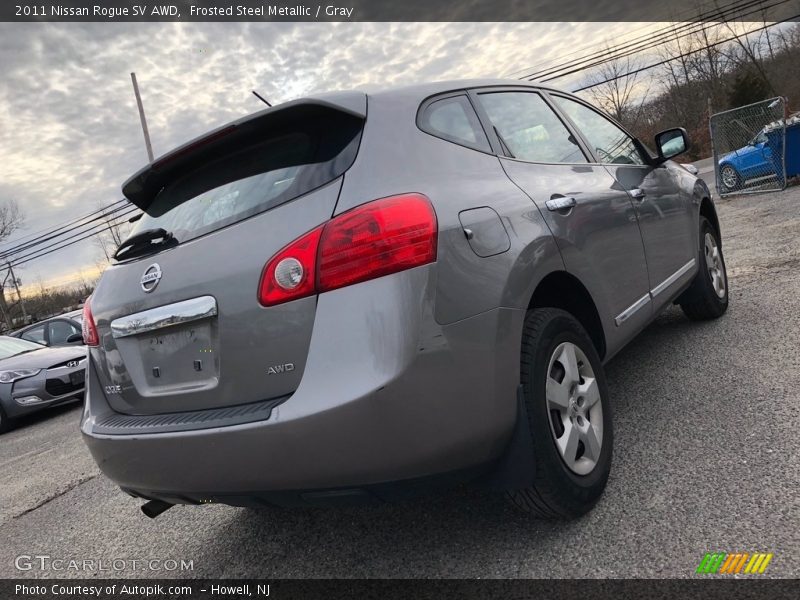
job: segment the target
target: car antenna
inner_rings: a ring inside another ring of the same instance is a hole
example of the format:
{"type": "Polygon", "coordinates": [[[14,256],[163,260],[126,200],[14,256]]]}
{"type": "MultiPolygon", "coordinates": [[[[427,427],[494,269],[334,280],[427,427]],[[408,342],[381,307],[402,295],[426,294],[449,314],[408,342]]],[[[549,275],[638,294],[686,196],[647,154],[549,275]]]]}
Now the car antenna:
{"type": "Polygon", "coordinates": [[[272,107],[272,105],[264,98],[254,90],[252,90],[252,92],[255,96],[269,107],[272,107]]]}

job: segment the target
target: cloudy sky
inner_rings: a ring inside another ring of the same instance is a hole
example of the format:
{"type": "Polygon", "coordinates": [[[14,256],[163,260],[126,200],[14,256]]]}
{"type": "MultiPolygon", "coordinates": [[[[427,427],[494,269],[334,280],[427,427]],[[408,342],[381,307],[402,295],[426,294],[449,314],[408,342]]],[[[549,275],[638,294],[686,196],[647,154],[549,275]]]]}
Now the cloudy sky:
{"type": "MultiPolygon", "coordinates": [[[[254,88],[274,104],[315,91],[376,87],[428,80],[505,75],[532,66],[563,60],[580,47],[599,49],[611,41],[658,26],[644,23],[334,23],[74,23],[1,23],[0,28],[0,203],[15,199],[26,214],[26,228],[0,244],[0,252],[21,238],[69,221],[121,198],[120,184],[147,161],[129,73],[137,72],[156,156],[211,128],[263,107],[250,92],[254,88]]],[[[60,285],[94,277],[103,256],[97,244],[87,241],[24,265],[18,274],[27,286],[60,285]]]]}

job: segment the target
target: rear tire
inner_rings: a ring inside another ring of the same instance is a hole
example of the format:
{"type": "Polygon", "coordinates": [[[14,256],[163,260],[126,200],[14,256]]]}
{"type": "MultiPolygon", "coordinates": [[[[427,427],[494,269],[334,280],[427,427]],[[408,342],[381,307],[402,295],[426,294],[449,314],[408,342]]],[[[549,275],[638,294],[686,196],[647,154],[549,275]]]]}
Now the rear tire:
{"type": "Polygon", "coordinates": [[[699,232],[699,264],[698,271],[692,283],[685,293],[679,298],[678,302],[686,316],[693,320],[708,320],[718,318],[724,314],[728,307],[728,282],[722,249],[719,243],[719,235],[711,224],[705,217],[701,217],[699,232]]]}
{"type": "Polygon", "coordinates": [[[601,496],[610,473],[613,439],[611,408],[603,368],[599,357],[586,331],[572,315],[562,310],[551,308],[529,310],[524,325],[522,344],[521,379],[533,444],[535,470],[533,484],[527,488],[507,492],[510,501],[518,508],[538,518],[559,519],[575,518],[589,511],[601,496]]]}

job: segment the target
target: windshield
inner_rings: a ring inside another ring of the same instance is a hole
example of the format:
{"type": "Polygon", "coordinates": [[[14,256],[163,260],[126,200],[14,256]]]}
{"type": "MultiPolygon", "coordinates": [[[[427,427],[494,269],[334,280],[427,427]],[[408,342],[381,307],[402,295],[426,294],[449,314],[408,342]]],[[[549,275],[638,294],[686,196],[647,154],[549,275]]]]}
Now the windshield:
{"type": "Polygon", "coordinates": [[[0,336],[0,359],[8,358],[13,356],[43,348],[44,346],[36,343],[21,339],[4,336],[0,336]]]}

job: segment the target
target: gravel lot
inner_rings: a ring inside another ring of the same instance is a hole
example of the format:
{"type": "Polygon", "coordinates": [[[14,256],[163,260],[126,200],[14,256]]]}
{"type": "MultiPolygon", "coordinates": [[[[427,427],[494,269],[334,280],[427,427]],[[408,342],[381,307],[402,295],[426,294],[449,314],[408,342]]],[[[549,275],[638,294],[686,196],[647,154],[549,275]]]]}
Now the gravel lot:
{"type": "Polygon", "coordinates": [[[182,575],[210,577],[690,577],[706,551],[775,552],[767,576],[800,577],[800,291],[800,187],[785,192],[732,198],[718,202],[731,287],[731,306],[726,316],[713,323],[691,324],[676,307],[659,317],[641,336],[607,366],[615,411],[616,444],[612,474],[605,496],[593,512],[576,522],[552,523],[529,520],[489,493],[470,489],[398,505],[345,509],[272,509],[256,512],[220,506],[177,507],[153,521],[140,514],[138,504],[100,475],[78,435],[79,406],[62,408],[29,420],[0,440],[0,576],[172,576],[180,572],[125,570],[121,572],[16,571],[13,558],[21,554],[45,554],[55,558],[193,560],[194,571],[182,575]]]}

